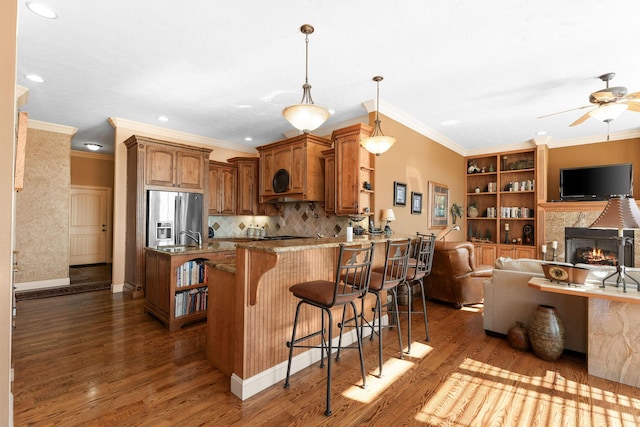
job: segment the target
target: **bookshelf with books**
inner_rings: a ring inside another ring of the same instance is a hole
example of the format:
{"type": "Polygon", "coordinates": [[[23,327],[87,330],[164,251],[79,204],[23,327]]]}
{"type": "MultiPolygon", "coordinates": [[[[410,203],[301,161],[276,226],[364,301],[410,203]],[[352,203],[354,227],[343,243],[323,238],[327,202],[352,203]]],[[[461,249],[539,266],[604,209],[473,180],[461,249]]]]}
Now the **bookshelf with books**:
{"type": "Polygon", "coordinates": [[[473,243],[476,248],[478,258],[485,263],[499,256],[507,256],[513,258],[536,258],[536,213],[537,209],[536,182],[541,177],[536,165],[536,149],[528,149],[475,156],[466,158],[465,190],[466,194],[466,221],[467,239],[473,243]]]}
{"type": "Polygon", "coordinates": [[[235,258],[235,251],[197,251],[197,253],[173,253],[147,248],[145,253],[146,259],[145,284],[146,288],[144,310],[159,320],[171,331],[179,330],[182,326],[206,319],[208,299],[208,268],[204,261],[221,262],[228,262],[235,258]]]}

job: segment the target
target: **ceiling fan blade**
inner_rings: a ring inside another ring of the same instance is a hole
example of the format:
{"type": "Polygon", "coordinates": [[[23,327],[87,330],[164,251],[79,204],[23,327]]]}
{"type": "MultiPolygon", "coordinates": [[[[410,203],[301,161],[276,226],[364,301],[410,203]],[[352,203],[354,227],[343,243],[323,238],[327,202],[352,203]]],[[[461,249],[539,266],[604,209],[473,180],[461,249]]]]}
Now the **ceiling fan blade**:
{"type": "Polygon", "coordinates": [[[629,111],[640,112],[640,102],[620,102],[627,105],[627,108],[629,111]]]}
{"type": "Polygon", "coordinates": [[[590,112],[587,112],[578,119],[569,125],[569,127],[572,127],[580,124],[587,120],[590,116],[590,112]]]}
{"type": "Polygon", "coordinates": [[[555,115],[578,110],[582,110],[581,109],[593,107],[593,105],[586,105],[584,106],[570,109],[562,111],[544,115],[543,116],[539,116],[538,119],[539,119],[555,115]]]}
{"type": "Polygon", "coordinates": [[[623,100],[628,101],[633,101],[640,102],[640,92],[636,92],[634,93],[627,94],[624,98],[623,96],[623,100]]]}

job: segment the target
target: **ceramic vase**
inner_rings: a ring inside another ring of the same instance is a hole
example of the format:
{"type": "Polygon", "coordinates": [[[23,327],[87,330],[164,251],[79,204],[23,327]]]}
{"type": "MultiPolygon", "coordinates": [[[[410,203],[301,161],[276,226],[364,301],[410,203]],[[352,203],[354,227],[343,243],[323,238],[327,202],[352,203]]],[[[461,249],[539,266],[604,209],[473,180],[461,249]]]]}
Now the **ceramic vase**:
{"type": "Polygon", "coordinates": [[[479,214],[479,212],[477,208],[473,206],[470,206],[468,209],[468,215],[469,217],[474,218],[478,216],[479,214]]]}
{"type": "Polygon", "coordinates": [[[507,333],[507,339],[510,345],[515,349],[521,351],[527,351],[529,348],[528,330],[524,327],[522,322],[516,322],[516,326],[510,328],[507,333]]]}
{"type": "Polygon", "coordinates": [[[561,355],[564,349],[565,339],[565,330],[562,321],[558,315],[555,307],[547,305],[539,305],[532,314],[529,322],[528,333],[530,344],[535,354],[543,360],[552,361],[557,360],[561,355]]]}

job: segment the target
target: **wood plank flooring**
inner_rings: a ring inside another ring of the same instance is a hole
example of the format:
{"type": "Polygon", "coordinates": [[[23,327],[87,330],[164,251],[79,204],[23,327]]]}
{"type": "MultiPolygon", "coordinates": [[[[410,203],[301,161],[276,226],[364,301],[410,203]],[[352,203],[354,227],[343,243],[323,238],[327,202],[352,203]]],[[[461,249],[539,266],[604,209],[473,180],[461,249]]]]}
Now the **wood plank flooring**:
{"type": "Polygon", "coordinates": [[[19,302],[13,342],[14,385],[14,418],[16,426],[86,425],[148,426],[253,425],[286,426],[346,425],[539,426],[640,426],[640,389],[588,376],[584,359],[563,356],[558,362],[544,362],[532,354],[515,351],[503,339],[484,336],[480,307],[456,310],[448,306],[428,302],[432,342],[424,343],[424,325],[421,316],[414,316],[412,355],[399,360],[395,331],[383,331],[385,359],[384,376],[377,378],[377,343],[366,340],[367,388],[362,390],[357,351],[345,351],[340,362],[334,363],[331,418],[323,416],[326,371],[315,365],[292,376],[290,390],[283,389],[282,382],[243,402],[229,392],[229,379],[207,363],[205,352],[205,323],[200,323],[169,334],[158,321],[143,313],[143,303],[108,291],[88,293],[19,302]]]}

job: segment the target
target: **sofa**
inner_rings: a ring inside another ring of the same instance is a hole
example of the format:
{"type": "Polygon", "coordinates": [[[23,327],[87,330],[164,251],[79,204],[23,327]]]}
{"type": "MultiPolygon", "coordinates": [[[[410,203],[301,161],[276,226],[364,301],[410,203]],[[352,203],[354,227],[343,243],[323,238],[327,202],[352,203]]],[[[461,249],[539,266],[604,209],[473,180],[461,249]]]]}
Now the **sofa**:
{"type": "MultiPolygon", "coordinates": [[[[506,335],[509,329],[518,322],[522,322],[526,327],[532,313],[539,304],[551,305],[556,308],[565,328],[565,348],[571,350],[582,353],[587,353],[587,315],[588,299],[584,297],[544,292],[528,286],[529,280],[533,277],[545,277],[542,268],[543,263],[552,264],[541,260],[500,258],[496,262],[491,279],[484,282],[484,300],[483,321],[485,333],[489,335],[506,335]]],[[[588,268],[590,271],[586,282],[599,283],[606,276],[616,269],[611,267],[577,264],[576,267],[588,268]]],[[[627,272],[636,279],[640,281],[640,268],[627,268],[627,272]]],[[[627,279],[627,287],[629,292],[636,292],[635,283],[627,279]]],[[[607,286],[615,286],[615,277],[607,279],[607,286]]],[[[573,264],[559,262],[553,263],[568,266],[573,266],[573,264]]]]}
{"type": "Polygon", "coordinates": [[[425,294],[427,298],[454,304],[458,309],[465,305],[483,302],[483,283],[492,276],[493,265],[476,265],[474,247],[472,243],[465,241],[454,241],[450,242],[436,241],[431,273],[424,278],[425,294]]]}

